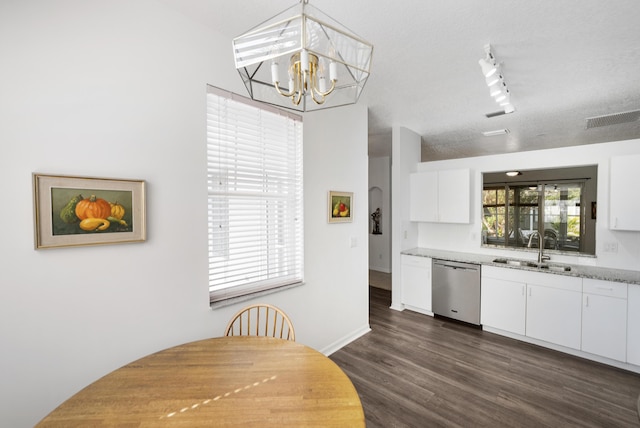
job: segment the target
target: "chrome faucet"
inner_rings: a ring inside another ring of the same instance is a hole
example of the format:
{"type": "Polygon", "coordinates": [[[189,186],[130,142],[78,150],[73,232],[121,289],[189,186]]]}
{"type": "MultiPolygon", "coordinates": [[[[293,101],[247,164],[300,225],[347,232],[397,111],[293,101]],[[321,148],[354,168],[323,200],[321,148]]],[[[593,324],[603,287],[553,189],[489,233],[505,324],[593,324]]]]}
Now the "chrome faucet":
{"type": "Polygon", "coordinates": [[[543,254],[544,243],[542,241],[539,246],[538,257],[538,263],[540,264],[546,261],[550,260],[550,256],[546,255],[543,254]]]}
{"type": "Polygon", "coordinates": [[[538,236],[538,243],[539,247],[538,256],[538,264],[540,264],[546,261],[550,260],[550,256],[546,255],[543,254],[544,244],[544,235],[540,235],[539,231],[535,231],[531,233],[528,244],[528,248],[531,248],[532,245],[532,241],[535,236],[538,236]]]}

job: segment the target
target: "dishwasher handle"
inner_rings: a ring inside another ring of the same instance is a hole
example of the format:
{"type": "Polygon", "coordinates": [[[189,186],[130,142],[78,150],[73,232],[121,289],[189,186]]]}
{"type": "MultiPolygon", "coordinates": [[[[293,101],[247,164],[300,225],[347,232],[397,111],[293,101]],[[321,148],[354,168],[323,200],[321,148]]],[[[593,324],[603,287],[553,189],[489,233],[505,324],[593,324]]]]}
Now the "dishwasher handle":
{"type": "Polygon", "coordinates": [[[434,267],[438,267],[447,269],[460,270],[469,270],[474,272],[479,271],[479,265],[469,264],[466,263],[450,262],[439,260],[433,260],[434,267]]]}

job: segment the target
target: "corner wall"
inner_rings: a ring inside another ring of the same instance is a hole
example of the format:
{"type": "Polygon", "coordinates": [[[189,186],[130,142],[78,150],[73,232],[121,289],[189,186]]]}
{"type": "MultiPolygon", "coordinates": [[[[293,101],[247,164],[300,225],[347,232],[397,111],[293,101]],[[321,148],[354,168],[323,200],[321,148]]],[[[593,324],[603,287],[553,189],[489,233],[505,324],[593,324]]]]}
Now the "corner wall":
{"type": "Polygon", "coordinates": [[[421,137],[409,129],[395,126],[392,130],[392,232],[393,239],[392,244],[392,299],[391,308],[397,310],[403,310],[401,282],[401,251],[418,246],[418,224],[409,220],[409,181],[410,173],[415,172],[421,157],[421,137]]]}
{"type": "MultiPolygon", "coordinates": [[[[51,2],[0,1],[0,118],[0,139],[4,151],[0,157],[0,187],[5,207],[0,211],[1,237],[0,302],[0,379],[0,426],[31,427],[68,397],[114,369],[153,352],[185,342],[221,335],[230,315],[247,302],[213,310],[209,309],[207,272],[206,83],[245,95],[245,90],[232,62],[231,39],[189,20],[153,0],[129,1],[70,0],[51,2]],[[142,179],[147,183],[147,242],[134,244],[33,250],[32,172],[99,177],[142,179]]],[[[282,307],[294,322],[298,341],[328,354],[368,330],[367,233],[367,109],[362,105],[308,114],[304,121],[305,155],[305,285],[258,299],[282,307]],[[356,205],[353,224],[327,225],[327,194],[329,190],[354,191],[356,205]]]]}

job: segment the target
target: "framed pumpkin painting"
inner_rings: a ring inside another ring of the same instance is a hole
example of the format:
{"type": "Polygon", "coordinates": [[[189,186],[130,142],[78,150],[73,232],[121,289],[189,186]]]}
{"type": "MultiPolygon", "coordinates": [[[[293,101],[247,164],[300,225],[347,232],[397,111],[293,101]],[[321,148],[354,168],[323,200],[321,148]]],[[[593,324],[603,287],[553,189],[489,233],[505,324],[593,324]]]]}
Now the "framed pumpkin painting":
{"type": "Polygon", "coordinates": [[[141,180],[134,180],[65,176],[33,173],[34,201],[35,249],[47,248],[140,242],[146,241],[145,182],[141,180]]]}

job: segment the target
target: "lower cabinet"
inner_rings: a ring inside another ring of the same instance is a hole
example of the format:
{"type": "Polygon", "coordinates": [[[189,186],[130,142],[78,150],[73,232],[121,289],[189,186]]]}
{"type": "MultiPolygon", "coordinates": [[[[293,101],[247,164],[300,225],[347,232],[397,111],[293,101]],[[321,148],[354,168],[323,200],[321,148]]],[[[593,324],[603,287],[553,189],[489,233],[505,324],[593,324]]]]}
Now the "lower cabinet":
{"type": "Polygon", "coordinates": [[[403,255],[401,257],[402,270],[401,274],[402,288],[402,302],[406,308],[423,313],[432,314],[432,294],[431,279],[432,259],[427,257],[403,255]]]}
{"type": "Polygon", "coordinates": [[[582,297],[580,289],[574,291],[570,288],[547,286],[532,284],[527,284],[527,301],[526,332],[527,336],[570,348],[581,349],[581,313],[582,297]]]}
{"type": "Polygon", "coordinates": [[[482,266],[481,293],[481,324],[525,336],[526,293],[525,295],[526,284],[512,280],[500,279],[504,276],[499,273],[504,269],[482,266]]]}
{"type": "Polygon", "coordinates": [[[582,279],[573,277],[489,266],[483,266],[481,288],[481,321],[483,325],[521,335],[580,350],[581,342],[582,300],[582,279]]]}
{"type": "Polygon", "coordinates": [[[640,285],[636,284],[628,284],[628,298],[627,302],[628,306],[627,335],[627,361],[628,363],[640,366],[640,285]]]}
{"type": "Polygon", "coordinates": [[[583,299],[582,314],[583,318],[582,329],[582,350],[591,353],[624,362],[626,361],[627,347],[627,284],[584,278],[583,283],[583,299]]]}

